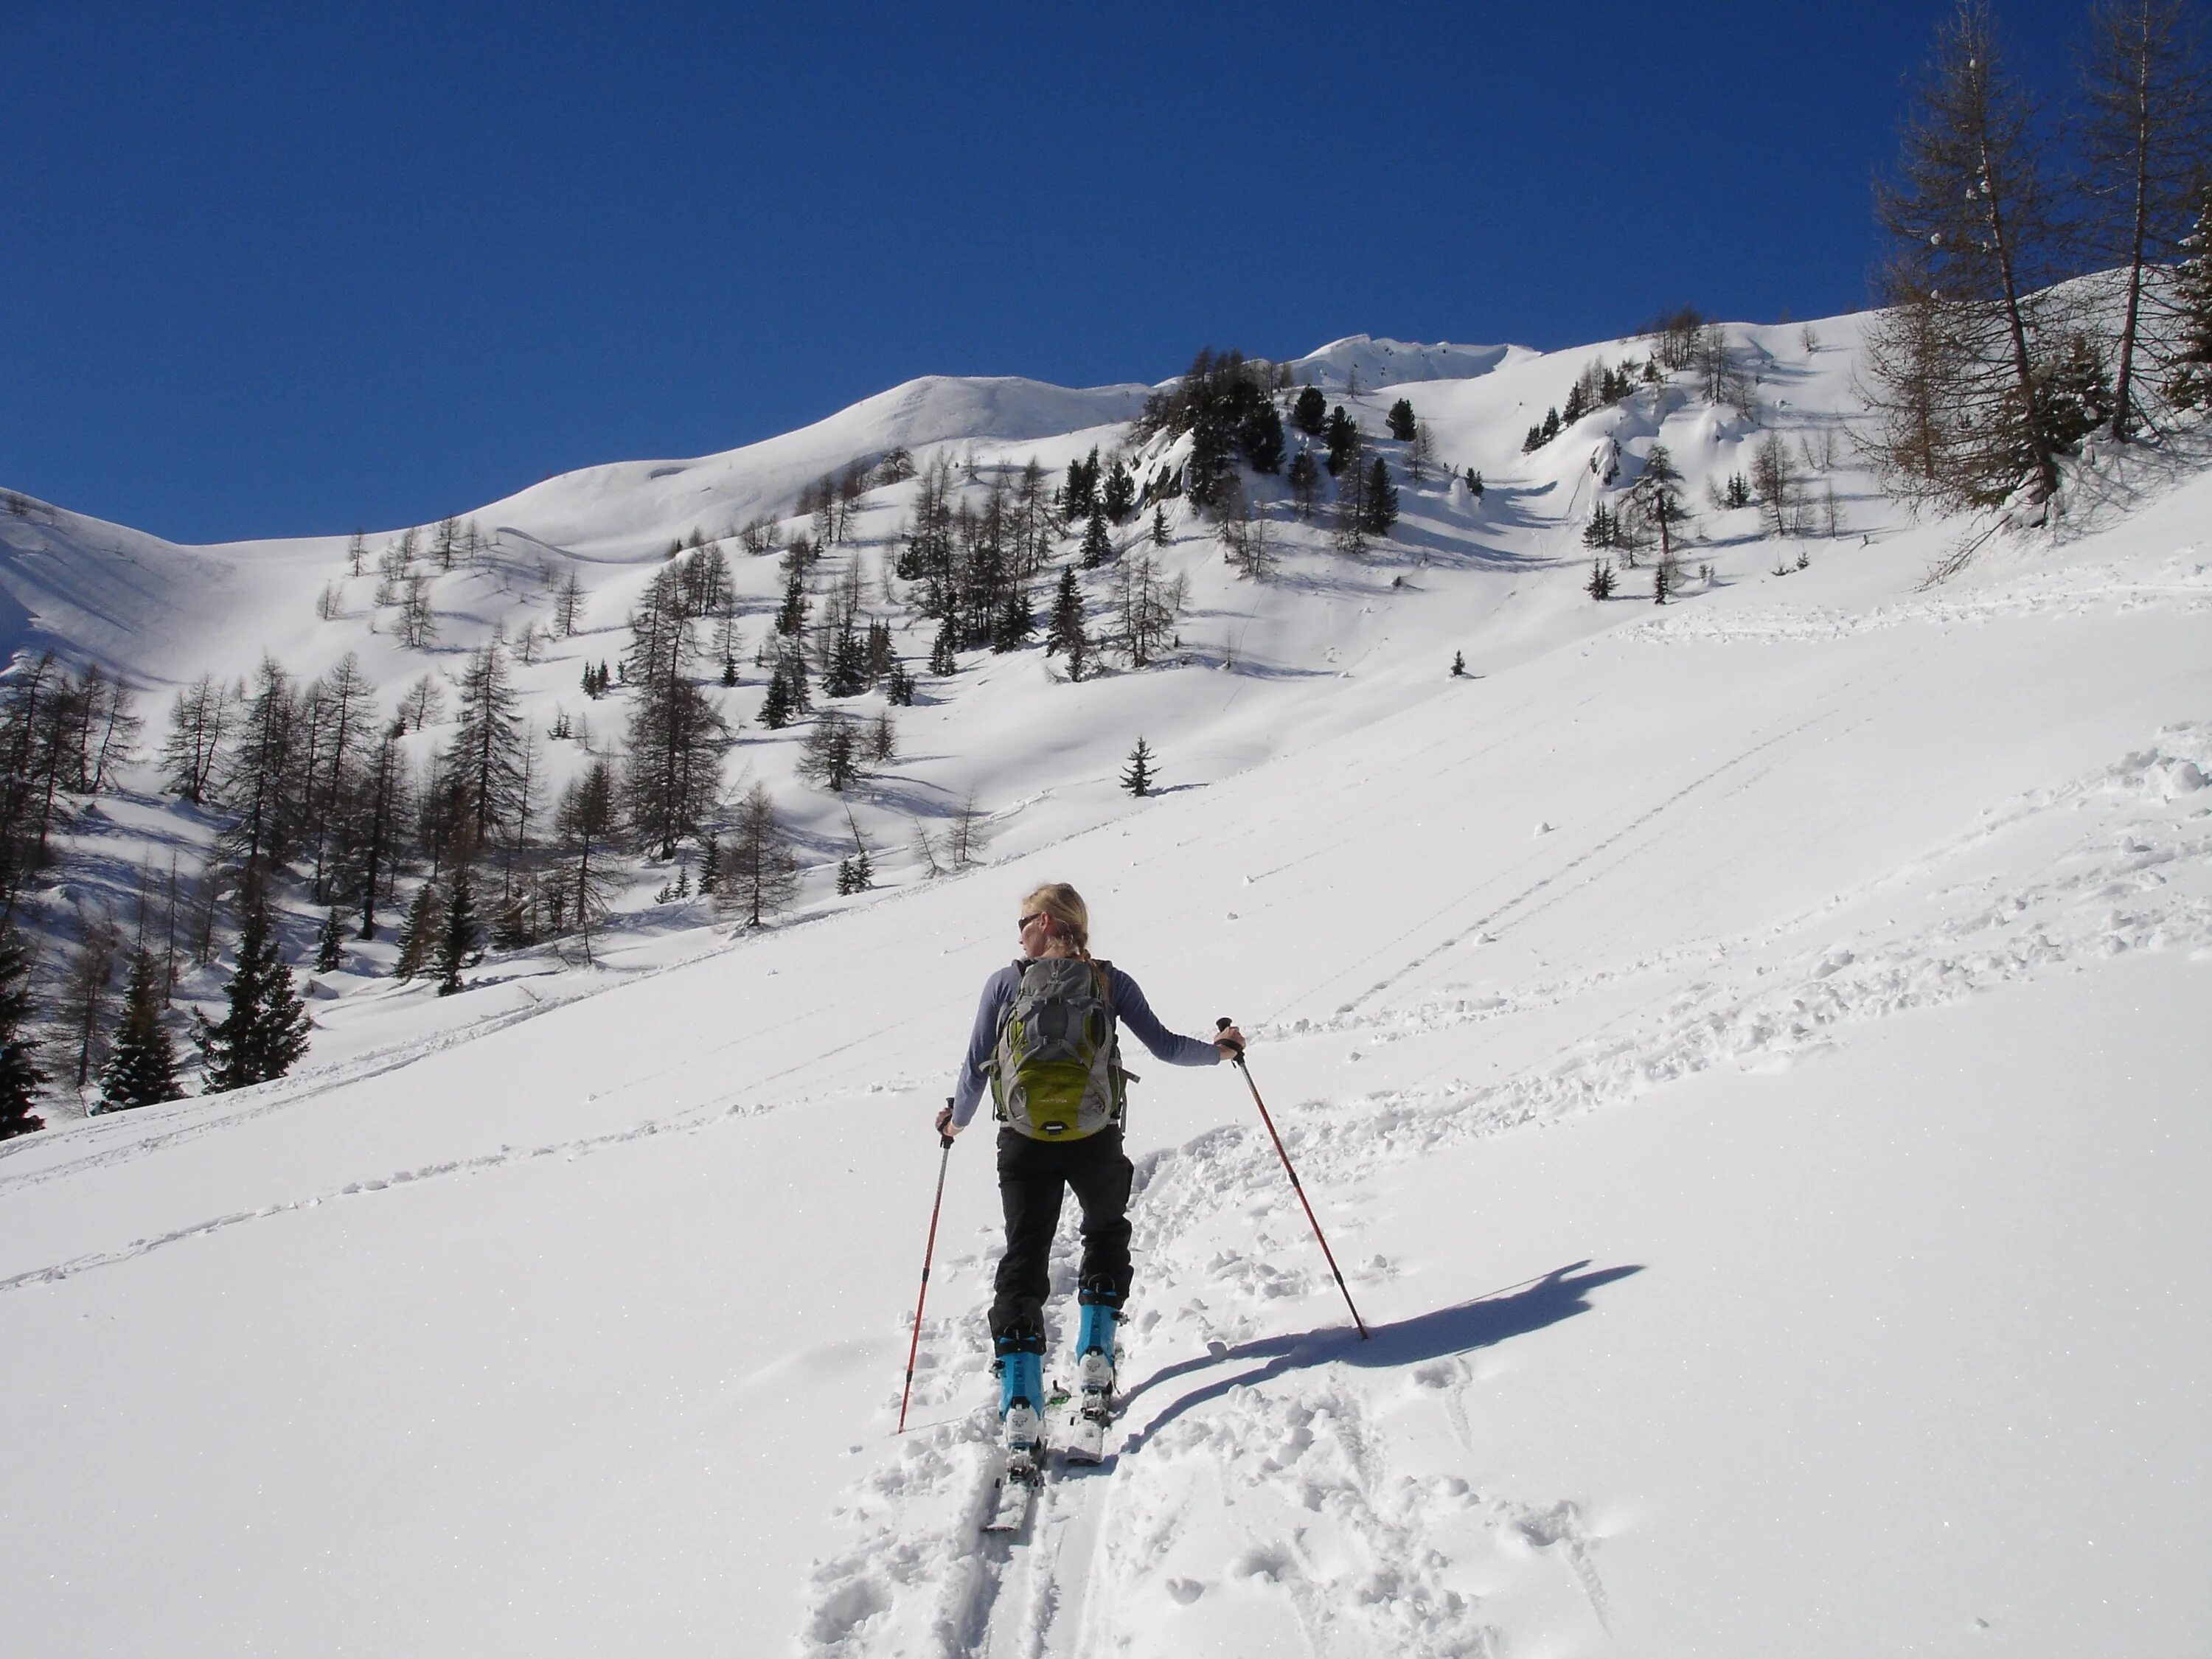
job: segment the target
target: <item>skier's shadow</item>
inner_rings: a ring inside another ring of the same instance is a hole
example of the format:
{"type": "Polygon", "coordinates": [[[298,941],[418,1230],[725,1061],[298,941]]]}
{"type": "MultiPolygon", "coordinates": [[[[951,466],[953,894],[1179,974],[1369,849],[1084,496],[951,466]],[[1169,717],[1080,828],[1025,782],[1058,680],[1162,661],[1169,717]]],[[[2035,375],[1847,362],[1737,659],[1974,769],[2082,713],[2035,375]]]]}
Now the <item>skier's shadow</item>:
{"type": "Polygon", "coordinates": [[[1122,1451],[1133,1452],[1178,1417],[1238,1386],[1258,1385],[1294,1370],[1334,1363],[1372,1369],[1401,1367],[1486,1347],[1562,1321],[1589,1310],[1589,1291],[1644,1270],[1635,1264],[1589,1271],[1588,1259],[1501,1291],[1388,1325],[1374,1327],[1364,1341],[1355,1328],[1341,1327],[1243,1343],[1217,1357],[1211,1354],[1181,1362],[1142,1380],[1124,1396],[1124,1413],[1140,1395],[1197,1371],[1250,1359],[1267,1363],[1212,1382],[1179,1396],[1125,1443],[1122,1451]]]}

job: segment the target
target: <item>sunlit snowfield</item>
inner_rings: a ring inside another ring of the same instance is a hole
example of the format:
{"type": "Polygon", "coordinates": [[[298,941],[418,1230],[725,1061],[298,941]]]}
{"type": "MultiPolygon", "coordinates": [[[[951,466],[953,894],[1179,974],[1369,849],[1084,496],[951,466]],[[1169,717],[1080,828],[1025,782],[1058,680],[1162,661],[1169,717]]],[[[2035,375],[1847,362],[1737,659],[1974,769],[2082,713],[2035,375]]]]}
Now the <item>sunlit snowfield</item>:
{"type": "MultiPolygon", "coordinates": [[[[1356,563],[1288,526],[1282,573],[1255,586],[1179,508],[1171,558],[1193,577],[1179,663],[1065,686],[1036,650],[980,660],[900,721],[904,755],[854,803],[885,886],[836,901],[820,870],[787,924],[752,935],[638,899],[599,967],[495,956],[460,998],[351,973],[326,982],[305,1068],[264,1089],[74,1123],[0,1147],[0,1382],[15,1427],[0,1501],[0,1575],[11,1649],[34,1654],[1248,1655],[2187,1653],[2212,1640],[2212,1321],[2203,1271],[2212,1255],[2212,477],[2100,460],[2059,538],[1996,543],[1961,580],[1918,591],[1959,524],[1912,525],[1841,458],[1844,534],[1778,542],[1704,501],[1760,432],[1688,398],[1631,402],[1525,458],[1520,435],[1601,348],[1547,356],[1350,342],[1301,365],[1371,428],[1401,394],[1489,487],[1407,486],[1398,535],[1356,563]],[[1018,897],[1047,878],[1087,894],[1095,941],[1182,1031],[1231,1014],[1374,1338],[1358,1340],[1238,1078],[1133,1061],[1139,1271],[1121,1367],[1131,1397],[1102,1468],[1056,1472],[1025,1534],[979,1541],[994,1426],[982,1312],[998,1239],[988,1134],[954,1149],[909,1432],[892,1437],[938,1152],[930,1131],[985,975],[1010,957],[1018,897]],[[1659,436],[1683,467],[1716,580],[1655,608],[1644,571],[1601,606],[1580,592],[1592,454],[1659,436]],[[905,825],[973,792],[993,818],[986,865],[932,882],[903,854],[905,825]],[[1162,758],[1164,795],[1133,801],[1113,778],[1140,730],[1162,758]]],[[[448,578],[451,650],[533,613],[526,545],[589,563],[594,629],[523,674],[542,731],[677,535],[787,504],[806,480],[892,443],[1050,468],[1120,438],[1142,392],[929,381],[729,457],[573,474],[477,514],[516,561],[448,578]]],[[[355,648],[391,697],[425,665],[364,620],[314,618],[342,542],[194,550],[44,511],[0,521],[11,640],[70,642],[155,686],[276,656],[307,674],[355,648]]],[[[1854,321],[1735,333],[1763,362],[1767,421],[1796,438],[1849,420],[1854,321]]],[[[769,781],[826,862],[846,848],[842,803],[789,782],[794,741],[752,729],[730,769],[769,781]]],[[[80,840],[125,872],[179,823],[149,775],[80,840]]],[[[854,556],[878,562],[905,507],[898,488],[873,495],[854,556]]],[[[742,567],[758,629],[781,579],[742,567]]]]}

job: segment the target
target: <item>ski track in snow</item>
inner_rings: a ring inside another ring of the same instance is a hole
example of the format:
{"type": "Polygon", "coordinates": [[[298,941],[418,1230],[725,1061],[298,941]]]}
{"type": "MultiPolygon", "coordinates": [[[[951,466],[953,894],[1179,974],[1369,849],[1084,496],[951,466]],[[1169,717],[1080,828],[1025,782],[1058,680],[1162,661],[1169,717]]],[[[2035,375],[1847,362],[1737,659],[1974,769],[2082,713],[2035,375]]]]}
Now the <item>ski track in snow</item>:
{"type": "MultiPolygon", "coordinates": [[[[799,1652],[814,1659],[929,1653],[1026,1658],[1136,1651],[1124,1630],[1158,1629],[1169,1609],[1261,1592],[1293,1620],[1304,1650],[1316,1656],[1502,1654],[1504,1638],[1483,1607],[1502,1588],[1572,1601],[1599,1637],[1610,1628],[1598,1525],[1583,1498],[1480,1492],[1468,1477],[1400,1473],[1401,1416],[1429,1412],[1474,1461],[1473,1405],[1480,1385],[1465,1352],[1417,1356],[1396,1394],[1363,1385],[1345,1331],[1275,1334],[1336,1310],[1334,1290],[1300,1219],[1282,1204],[1280,1167],[1255,1123],[1224,1127],[1139,1158],[1133,1215],[1144,1271],[1129,1314],[1123,1373],[1132,1395],[1108,1462],[1095,1471],[1053,1473],[1023,1534],[978,1540],[994,1473],[987,1331],[980,1306],[926,1322],[914,1409],[925,1424],[850,1491],[841,1510],[850,1546],[816,1565],[799,1652]],[[1241,1248],[1211,1243],[1206,1224],[1235,1211],[1252,1230],[1241,1248]],[[1209,1340],[1226,1353],[1153,1365],[1146,1354],[1202,1354],[1209,1340]]],[[[1638,993],[1626,1009],[1502,1080],[1478,1084],[1448,1075],[1358,1097],[1278,1106],[1279,1126],[1302,1174],[1336,1194],[1434,1149],[1600,1107],[1714,1066],[1782,1067],[1834,1042],[1853,1024],[1948,1002],[1994,985],[2140,949],[2212,953],[2212,721],[2169,726],[2147,747],[2093,773],[1992,806],[1973,829],[1855,890],[1756,932],[1677,946],[1603,971],[1475,998],[1434,996],[1373,1007],[1483,923],[1532,902],[1579,866],[1841,707],[1812,715],[1710,769],[1577,859],[1421,952],[1326,1019],[1254,1024],[1255,1037],[1397,1043],[1626,986],[1638,993]],[[2026,885],[1970,868],[1995,842],[2058,826],[2068,844],[2026,885]],[[1850,929],[1851,915],[1879,900],[1901,915],[1850,929]]],[[[1354,1219],[1336,1240],[1354,1285],[1390,1277],[1389,1260],[1345,1253],[1361,1229],[1354,1219]]],[[[1073,1297],[1077,1242],[1064,1230],[1051,1261],[1054,1298],[1073,1297]]],[[[955,1255],[946,1266],[982,1278],[995,1243],[955,1255]]],[[[1544,1288],[1602,1284],[1565,1269],[1544,1288]]]]}

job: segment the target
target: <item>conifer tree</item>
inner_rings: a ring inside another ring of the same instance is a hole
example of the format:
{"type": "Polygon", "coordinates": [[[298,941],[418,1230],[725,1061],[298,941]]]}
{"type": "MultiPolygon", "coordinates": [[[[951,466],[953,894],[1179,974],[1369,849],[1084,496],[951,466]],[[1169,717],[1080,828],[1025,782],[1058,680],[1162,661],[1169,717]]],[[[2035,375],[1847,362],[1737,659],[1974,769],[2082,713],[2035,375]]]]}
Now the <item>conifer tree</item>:
{"type": "Polygon", "coordinates": [[[1005,601],[995,617],[990,647],[995,653],[1003,653],[1020,648],[1027,643],[1036,625],[1026,585],[1016,580],[1007,586],[1005,601]]]}
{"type": "Polygon", "coordinates": [[[615,838],[619,821],[613,766],[605,757],[595,757],[585,771],[565,788],[554,821],[560,849],[566,865],[556,884],[561,914],[571,919],[583,939],[586,961],[592,961],[592,927],[604,915],[617,880],[615,838]]]}
{"type": "Polygon", "coordinates": [[[1062,567],[1044,646],[1048,657],[1062,650],[1073,650],[1083,629],[1084,606],[1073,566],[1062,567]]]}
{"type": "Polygon", "coordinates": [[[1673,557],[1672,526],[1686,518],[1679,491],[1682,478],[1665,446],[1653,443],[1647,454],[1640,475],[1630,492],[1630,499],[1644,523],[1656,530],[1660,540],[1662,562],[1673,557]]]}
{"type": "Polygon", "coordinates": [[[39,1088],[49,1079],[36,1062],[36,1044],[29,1034],[32,998],[28,983],[32,963],[29,949],[11,927],[0,927],[0,1140],[44,1128],[44,1119],[32,1111],[39,1088]]]}
{"type": "Polygon", "coordinates": [[[325,922],[318,933],[315,966],[317,972],[328,973],[337,971],[342,965],[344,925],[338,909],[334,908],[328,912],[325,922]]]}
{"type": "Polygon", "coordinates": [[[175,1077],[175,1055],[173,1040],[162,1020],[162,975],[150,951],[142,948],[134,952],[129,971],[124,1012],[101,1074],[101,1109],[111,1111],[178,1099],[184,1093],[175,1077]]]}
{"type": "Polygon", "coordinates": [[[1134,796],[1142,798],[1151,793],[1156,777],[1152,753],[1141,733],[1128,757],[1128,764],[1121,776],[1121,786],[1134,796]]]}
{"type": "Polygon", "coordinates": [[[1408,441],[1414,436],[1416,417],[1409,399],[1402,397],[1392,404],[1387,417],[1389,429],[1392,437],[1399,441],[1408,441]]]}
{"type": "Polygon", "coordinates": [[[1291,422],[1299,431],[1310,438],[1321,436],[1326,424],[1328,406],[1323,394],[1315,386],[1308,385],[1302,388],[1293,405],[1291,422]]]}
{"type": "Polygon", "coordinates": [[[1284,427],[1279,412],[1271,400],[1257,400],[1238,427],[1238,442],[1248,465],[1256,472],[1272,475],[1281,471],[1285,444],[1284,427]]]}
{"type": "Polygon", "coordinates": [[[893,707],[910,707],[914,704],[916,688],[915,678],[904,666],[902,659],[894,659],[889,667],[885,679],[885,694],[887,702],[893,707]]]}
{"type": "Polygon", "coordinates": [[[397,939],[397,960],[393,969],[395,976],[405,981],[424,972],[432,962],[443,921],[443,897],[435,882],[426,878],[418,888],[397,939]]]}
{"type": "Polygon", "coordinates": [[[1463,652],[1456,649],[1449,672],[1452,678],[1463,678],[1466,674],[1466,665],[1463,652]]]}
{"type": "Polygon", "coordinates": [[[943,622],[933,641],[928,667],[931,673],[940,678],[950,678],[958,672],[957,652],[957,629],[952,618],[948,616],[943,622]]]}
{"type": "Polygon", "coordinates": [[[435,963],[438,978],[437,994],[443,997],[462,990],[461,973],[481,960],[482,932],[473,895],[473,879],[470,862],[465,858],[455,864],[445,903],[442,924],[439,929],[435,963]]]}
{"type": "Polygon", "coordinates": [[[1866,336],[1873,452],[1892,489],[1948,507],[1998,503],[2025,484],[2036,501],[2046,501],[2058,487],[2056,449],[2037,410],[2035,360],[2062,246],[2032,100],[2011,76],[1987,0],[1960,0],[1952,18],[1939,27],[1936,58],[1905,133],[1897,177],[1877,190],[1879,217],[1893,240],[1893,252],[1879,279],[1885,311],[1866,336]]]}
{"type": "Polygon", "coordinates": [[[1345,467],[1356,459],[1360,445],[1360,435],[1357,424],[1340,404],[1334,408],[1327,422],[1325,441],[1327,454],[1326,465],[1331,477],[1340,476],[1345,467]]]}
{"type": "Polygon", "coordinates": [[[1135,500],[1135,483],[1124,462],[1118,456],[1111,465],[1099,493],[1099,504],[1105,515],[1113,522],[1119,523],[1127,519],[1133,507],[1135,500]]]}
{"type": "Polygon", "coordinates": [[[1603,601],[1610,598],[1613,591],[1616,579],[1612,563],[1602,560],[1594,560],[1590,578],[1584,589],[1595,600],[1603,601]]]}
{"type": "Polygon", "coordinates": [[[799,874],[797,861],[790,849],[788,835],[764,783],[757,782],[739,805],[720,899],[726,910],[742,914],[749,926],[761,927],[769,917],[787,908],[798,891],[799,874]]]}
{"type": "Polygon", "coordinates": [[[783,601],[775,621],[775,632],[787,638],[796,636],[803,630],[809,608],[804,564],[799,564],[792,569],[787,578],[783,601]]]}
{"type": "Polygon", "coordinates": [[[1165,516],[1164,502],[1156,503],[1151,532],[1152,542],[1156,547],[1164,549],[1170,539],[1170,533],[1165,516]]]}
{"type": "Polygon", "coordinates": [[[1390,482],[1384,458],[1378,455],[1373,459],[1362,502],[1364,518],[1364,529],[1375,535],[1387,536],[1397,520],[1399,510],[1398,491],[1390,482]]]}
{"type": "Polygon", "coordinates": [[[1467,477],[1470,493],[1478,502],[1484,497],[1485,486],[1482,476],[1479,471],[1469,469],[1467,477]]]}
{"type": "Polygon", "coordinates": [[[853,855],[841,860],[837,878],[837,892],[842,896],[868,891],[872,888],[872,862],[855,823],[848,809],[848,820],[855,850],[853,855]]]}
{"type": "Polygon", "coordinates": [[[1113,554],[1103,514],[1094,511],[1089,519],[1081,546],[1081,564],[1085,569],[1097,568],[1107,562],[1113,554]]]}
{"type": "Polygon", "coordinates": [[[1300,520],[1310,520],[1318,495],[1320,470],[1310,450],[1302,447],[1290,464],[1288,479],[1300,520]]]}
{"type": "Polygon", "coordinates": [[[771,675],[759,715],[760,723],[769,731],[780,730],[795,718],[789,684],[784,674],[778,671],[771,675]]]}
{"type": "Polygon", "coordinates": [[[2175,346],[2163,390],[2176,407],[2187,410],[2212,409],[2212,179],[2208,179],[2197,193],[2197,222],[2184,244],[2186,256],[2175,271],[2172,297],[2176,313],[2175,346]]]}
{"type": "Polygon", "coordinates": [[[222,1021],[213,1024],[194,1011],[194,1041],[203,1060],[204,1092],[223,1092],[281,1078],[307,1049],[311,1020],[294,987],[292,969],[283,962],[264,890],[258,884],[250,884],[243,899],[244,915],[237,948],[236,969],[224,988],[227,1012],[222,1021]]]}
{"type": "Polygon", "coordinates": [[[2212,114],[2212,89],[2202,58],[2201,9],[2191,0],[2104,0],[2092,13],[2092,44],[2082,65],[2086,111],[2078,128],[2090,206],[2089,241],[2097,263],[2124,271],[2124,300],[2108,411],[2112,436],[2129,441],[2140,415],[2134,381],[2142,344],[2139,323],[2149,290],[2183,253],[2199,189],[2207,184],[2207,117],[2212,114]]]}
{"type": "Polygon", "coordinates": [[[808,735],[796,769],[801,777],[837,793],[849,788],[860,777],[862,757],[860,741],[850,718],[840,713],[830,711],[823,713],[808,735]]]}

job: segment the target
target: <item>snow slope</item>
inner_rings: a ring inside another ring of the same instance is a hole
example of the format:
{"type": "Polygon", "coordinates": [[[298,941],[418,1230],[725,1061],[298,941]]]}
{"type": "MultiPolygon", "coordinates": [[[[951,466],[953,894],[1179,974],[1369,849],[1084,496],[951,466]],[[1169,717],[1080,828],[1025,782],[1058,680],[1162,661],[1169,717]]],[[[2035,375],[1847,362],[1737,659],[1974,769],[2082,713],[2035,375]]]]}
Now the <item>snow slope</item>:
{"type": "MultiPolygon", "coordinates": [[[[264,1089],[88,1121],[0,1146],[0,1370],[19,1430],[0,1502],[0,1583],[23,1651],[97,1654],[2051,1654],[2201,1651],[2212,1631],[2211,1308],[2204,1285],[2212,1106],[2212,475],[2118,481],[2058,544],[1996,550],[1960,583],[1917,591],[1957,526],[1907,526],[1854,492],[1854,532],[1784,577],[1746,521],[1704,520],[1720,581],[1674,605],[1589,603],[1570,511],[1598,444],[1664,439],[1708,477],[1748,439],[1700,406],[1623,408],[1522,461],[1519,434],[1581,366],[1559,355],[1403,391],[1492,489],[1410,491],[1403,538],[1365,567],[1304,551],[1265,589],[1234,583],[1207,552],[1180,665],[1061,687],[1028,653],[981,661],[911,728],[909,791],[974,786],[1004,809],[985,868],[887,888],[761,934],[672,933],[598,973],[517,961],[444,1004],[381,981],[336,1001],[307,1069],[264,1089]],[[1090,896],[1097,943],[1184,1031],[1231,1013],[1374,1337],[1358,1341],[1235,1074],[1146,1067],[1132,1109],[1139,1273],[1123,1370],[1133,1396],[1107,1466],[1054,1479],[1028,1535],[980,1544],[991,1395],[981,1317],[997,1239],[988,1142],[953,1150],[910,1432],[891,1437],[937,1152],[927,1122],[1024,890],[1054,878],[1090,896]],[[1133,803],[1109,775],[1136,728],[1164,749],[1171,793],[1133,803]]],[[[1848,350],[1784,363],[1807,419],[1841,407],[1848,350]]],[[[1034,443],[1049,459],[1089,447],[1088,429],[1034,443]]]]}

